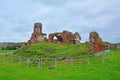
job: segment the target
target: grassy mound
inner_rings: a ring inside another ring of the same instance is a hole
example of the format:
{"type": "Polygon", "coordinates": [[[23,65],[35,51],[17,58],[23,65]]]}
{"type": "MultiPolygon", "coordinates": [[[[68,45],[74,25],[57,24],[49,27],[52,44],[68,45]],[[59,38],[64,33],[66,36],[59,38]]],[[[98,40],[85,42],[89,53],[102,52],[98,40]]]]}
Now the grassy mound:
{"type": "Polygon", "coordinates": [[[88,45],[88,43],[85,43],[78,46],[74,44],[58,44],[48,43],[42,42],[44,43],[34,44],[28,45],[20,48],[17,50],[16,50],[14,54],[21,56],[30,57],[39,57],[37,58],[44,57],[79,57],[79,55],[84,54],[89,54],[91,53],[88,48],[89,48],[88,45]]]}

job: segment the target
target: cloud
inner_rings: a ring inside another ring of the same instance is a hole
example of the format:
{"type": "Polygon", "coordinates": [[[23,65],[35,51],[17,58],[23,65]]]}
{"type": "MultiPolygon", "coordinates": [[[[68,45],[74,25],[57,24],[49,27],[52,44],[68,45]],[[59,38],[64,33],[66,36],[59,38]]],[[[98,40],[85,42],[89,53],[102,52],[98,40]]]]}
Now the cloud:
{"type": "Polygon", "coordinates": [[[30,37],[33,30],[33,24],[36,22],[41,22],[43,25],[43,32],[47,33],[48,34],[53,32],[57,32],[65,30],[72,31],[73,33],[75,32],[79,32],[82,38],[82,42],[88,41],[89,37],[89,33],[92,31],[97,31],[103,39],[104,40],[110,42],[119,42],[120,38],[119,34],[120,24],[119,25],[120,19],[120,4],[119,6],[120,1],[118,0],[19,0],[14,0],[14,2],[12,2],[9,0],[1,0],[0,7],[0,27],[2,31],[0,33],[1,42],[6,41],[27,41],[30,37]]]}

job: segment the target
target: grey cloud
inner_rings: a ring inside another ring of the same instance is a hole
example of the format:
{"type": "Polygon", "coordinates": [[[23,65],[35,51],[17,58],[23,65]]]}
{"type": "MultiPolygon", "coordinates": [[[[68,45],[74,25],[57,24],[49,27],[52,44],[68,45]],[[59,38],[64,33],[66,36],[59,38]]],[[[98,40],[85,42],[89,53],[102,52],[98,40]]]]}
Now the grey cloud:
{"type": "Polygon", "coordinates": [[[68,30],[74,32],[78,32],[80,33],[82,38],[82,42],[87,41],[88,41],[89,33],[92,31],[96,31],[100,33],[100,36],[104,39],[102,40],[113,42],[119,42],[120,37],[119,36],[119,31],[120,11],[120,7],[119,5],[120,1],[118,0],[64,0],[66,1],[60,0],[25,0],[17,1],[19,0],[14,0],[14,2],[11,2],[8,0],[5,1],[3,0],[2,1],[0,4],[0,25],[2,30],[0,33],[2,36],[0,41],[13,41],[11,40],[20,41],[25,41],[29,39],[33,30],[33,24],[36,22],[42,22],[43,26],[43,32],[47,33],[48,34],[52,32],[55,32],[64,30],[68,30]],[[6,36],[14,36],[10,38],[10,37],[7,38],[6,36]],[[10,34],[12,35],[6,35],[6,33],[10,34]],[[109,33],[113,34],[109,37],[107,37],[111,34],[109,33]]]}

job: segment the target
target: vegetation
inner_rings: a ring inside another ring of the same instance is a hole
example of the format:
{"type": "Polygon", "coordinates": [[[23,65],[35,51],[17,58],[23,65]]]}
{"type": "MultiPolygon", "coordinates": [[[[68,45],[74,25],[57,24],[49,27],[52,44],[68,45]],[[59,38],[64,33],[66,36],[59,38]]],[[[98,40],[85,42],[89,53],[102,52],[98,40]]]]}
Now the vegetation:
{"type": "Polygon", "coordinates": [[[15,50],[21,47],[21,44],[15,44],[13,45],[8,45],[5,47],[1,47],[0,49],[3,50],[15,50]]]}
{"type": "Polygon", "coordinates": [[[7,60],[3,61],[2,59],[2,55],[4,54],[0,54],[0,80],[120,80],[120,51],[111,51],[107,53],[109,57],[106,59],[104,64],[102,64],[102,56],[96,57],[94,57],[90,58],[90,64],[86,64],[84,61],[74,62],[74,66],[72,67],[66,63],[63,62],[59,63],[58,63],[57,67],[53,68],[54,69],[49,69],[45,67],[41,68],[35,67],[34,66],[28,67],[21,65],[15,62],[11,62],[11,60],[7,60]]]}
{"type": "Polygon", "coordinates": [[[40,57],[38,58],[43,57],[79,57],[81,55],[91,54],[91,53],[88,48],[89,48],[88,45],[88,43],[80,44],[82,45],[68,44],[60,44],[46,43],[42,42],[44,43],[37,44],[33,44],[25,46],[22,47],[15,51],[14,54],[19,56],[32,57],[40,57]]]}
{"type": "Polygon", "coordinates": [[[0,50],[0,53],[12,53],[16,50],[0,50]]]}

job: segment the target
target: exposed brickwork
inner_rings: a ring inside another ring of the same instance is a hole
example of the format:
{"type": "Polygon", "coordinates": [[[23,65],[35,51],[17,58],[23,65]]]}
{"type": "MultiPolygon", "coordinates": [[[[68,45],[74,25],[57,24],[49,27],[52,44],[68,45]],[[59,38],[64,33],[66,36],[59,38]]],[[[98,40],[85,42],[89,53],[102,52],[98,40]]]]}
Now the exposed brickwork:
{"type": "Polygon", "coordinates": [[[34,26],[34,32],[33,32],[31,37],[29,41],[27,42],[30,44],[35,44],[40,42],[45,41],[46,37],[46,34],[42,33],[42,24],[40,23],[35,23],[34,26]]]}
{"type": "Polygon", "coordinates": [[[79,45],[80,43],[81,38],[78,32],[77,32],[74,34],[71,33],[73,32],[66,31],[53,33],[49,34],[49,38],[47,40],[46,35],[47,34],[42,33],[42,24],[40,23],[35,23],[34,26],[34,30],[30,39],[28,42],[30,44],[36,44],[41,42],[44,41],[51,43],[65,43],[70,44],[68,43],[77,44],[79,45]],[[56,39],[53,38],[56,37],[56,39]]]}
{"type": "Polygon", "coordinates": [[[98,33],[96,32],[91,32],[90,35],[89,39],[90,45],[91,46],[89,46],[91,51],[95,53],[96,53],[100,52],[105,51],[105,45],[103,43],[102,39],[100,38],[98,33]]]}
{"type": "MultiPolygon", "coordinates": [[[[79,45],[80,43],[81,38],[78,32],[77,31],[74,35],[73,33],[68,31],[58,32],[53,33],[49,34],[48,39],[46,38],[46,34],[44,33],[42,33],[42,24],[40,23],[35,23],[34,26],[34,30],[30,39],[28,42],[30,44],[36,44],[41,42],[44,41],[51,43],[63,43],[70,44],[70,43],[79,45]]],[[[105,51],[105,45],[103,43],[101,38],[100,38],[98,33],[96,32],[91,32],[89,38],[89,44],[90,42],[89,46],[90,50],[95,53],[102,52],[100,51],[105,51]]]]}
{"type": "Polygon", "coordinates": [[[67,43],[67,44],[71,43],[76,44],[80,44],[80,39],[81,39],[79,35],[80,34],[75,34],[74,36],[71,32],[67,31],[62,31],[64,32],[58,32],[49,34],[49,40],[48,38],[49,43],[67,43]],[[57,39],[54,39],[55,36],[57,39]]]}
{"type": "Polygon", "coordinates": [[[57,32],[55,33],[53,33],[49,34],[49,38],[48,39],[49,43],[62,43],[63,42],[61,34],[63,33],[57,32]],[[56,39],[53,38],[56,37],[56,39]]]}

